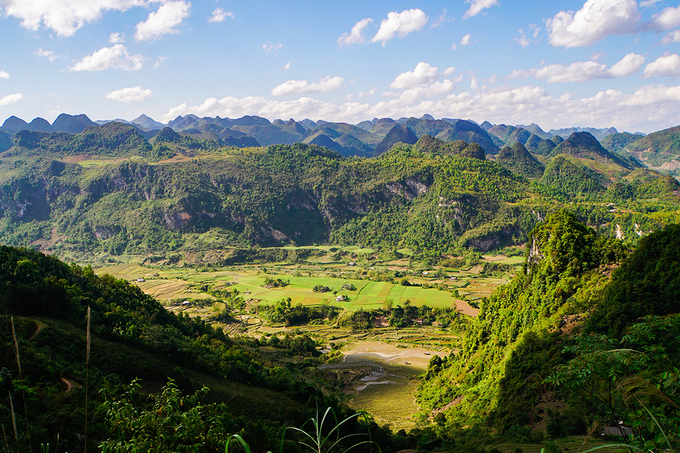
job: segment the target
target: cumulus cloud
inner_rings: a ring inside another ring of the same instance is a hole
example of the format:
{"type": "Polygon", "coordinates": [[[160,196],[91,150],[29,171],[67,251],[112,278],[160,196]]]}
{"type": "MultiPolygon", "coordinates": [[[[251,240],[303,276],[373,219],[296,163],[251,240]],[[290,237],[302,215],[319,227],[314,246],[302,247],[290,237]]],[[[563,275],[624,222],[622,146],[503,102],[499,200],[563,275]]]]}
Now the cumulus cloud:
{"type": "Polygon", "coordinates": [[[55,0],[48,1],[31,0],[1,0],[0,5],[4,7],[5,16],[11,16],[21,20],[20,24],[27,29],[35,31],[42,27],[53,30],[57,35],[65,37],[71,36],[86,23],[98,20],[104,12],[109,10],[124,11],[133,7],[146,5],[144,0],[55,0]]]}
{"type": "Polygon", "coordinates": [[[424,62],[420,62],[413,71],[409,71],[399,74],[391,84],[390,88],[404,91],[400,92],[389,92],[383,93],[383,97],[395,97],[400,104],[407,105],[415,103],[429,98],[438,96],[449,93],[455,89],[454,83],[445,77],[454,73],[456,68],[450,67],[440,72],[436,67],[424,62]]]}
{"type": "Polygon", "coordinates": [[[5,97],[0,98],[0,106],[8,105],[19,101],[24,98],[23,94],[19,93],[16,93],[12,94],[3,96],[5,97]]]}
{"type": "Polygon", "coordinates": [[[109,43],[111,43],[116,44],[125,42],[124,41],[124,36],[122,33],[116,32],[112,32],[109,37],[109,43]]]}
{"type": "Polygon", "coordinates": [[[286,101],[273,100],[262,97],[226,97],[221,99],[211,98],[196,106],[189,106],[185,103],[171,109],[163,117],[164,122],[191,113],[201,116],[239,117],[245,115],[257,115],[272,119],[279,118],[322,118],[329,121],[359,122],[368,118],[399,117],[419,117],[425,114],[430,114],[437,118],[449,117],[469,118],[481,123],[484,119],[494,123],[519,124],[536,123],[545,129],[571,124],[588,124],[598,127],[614,126],[621,130],[630,129],[653,132],[672,125],[668,120],[680,116],[680,86],[651,85],[640,87],[633,94],[611,89],[586,97],[578,97],[568,93],[555,96],[540,87],[530,85],[517,87],[504,86],[461,91],[422,100],[414,104],[405,103],[406,99],[396,98],[376,103],[346,101],[338,104],[326,102],[307,97],[286,101]]]}
{"type": "Polygon", "coordinates": [[[176,27],[181,24],[184,19],[188,17],[191,4],[181,0],[179,1],[168,1],[162,4],[157,11],[150,13],[146,21],[141,22],[136,25],[135,41],[147,41],[160,39],[167,34],[176,34],[180,32],[176,27]]]}
{"type": "Polygon", "coordinates": [[[676,27],[680,26],[680,7],[666,7],[661,13],[655,14],[652,18],[652,26],[659,30],[669,30],[676,27]]]}
{"type": "Polygon", "coordinates": [[[3,70],[0,70],[0,79],[9,79],[10,77],[9,73],[3,70]]]}
{"type": "Polygon", "coordinates": [[[393,12],[388,13],[387,19],[382,20],[377,34],[372,38],[372,42],[382,42],[383,46],[390,40],[396,36],[403,37],[413,32],[421,30],[425,26],[428,21],[428,16],[420,9],[403,10],[401,13],[393,12]]]}
{"type": "Polygon", "coordinates": [[[354,25],[349,33],[344,33],[339,37],[337,41],[340,46],[346,46],[363,43],[365,42],[364,32],[369,24],[374,21],[370,18],[366,18],[359,21],[354,25]]]}
{"type": "Polygon", "coordinates": [[[460,45],[465,46],[471,44],[471,34],[467,34],[465,35],[464,35],[460,42],[460,45]]]}
{"type": "Polygon", "coordinates": [[[498,0],[467,0],[465,1],[471,5],[462,18],[465,19],[475,16],[481,13],[483,10],[495,5],[499,5],[498,0]]]}
{"type": "Polygon", "coordinates": [[[662,43],[667,44],[680,42],[680,30],[674,30],[668,34],[662,39],[662,43]]]}
{"type": "Polygon", "coordinates": [[[621,60],[609,69],[607,72],[608,75],[615,78],[624,77],[630,76],[638,71],[644,62],[645,60],[644,56],[637,54],[633,53],[629,53],[621,60]]]}
{"type": "Polygon", "coordinates": [[[680,77],[680,57],[676,54],[671,54],[660,57],[646,66],[643,76],[646,78],[655,77],[680,77]]]}
{"type": "Polygon", "coordinates": [[[113,91],[104,95],[107,99],[119,102],[125,103],[138,102],[150,98],[152,95],[152,91],[149,89],[145,89],[140,86],[125,88],[113,91]]]}
{"type": "Polygon", "coordinates": [[[405,90],[398,98],[399,103],[403,105],[407,105],[411,104],[452,92],[455,88],[454,83],[447,79],[445,79],[426,86],[419,86],[405,90]]]}
{"type": "Polygon", "coordinates": [[[538,68],[527,70],[516,70],[512,72],[508,78],[529,77],[546,80],[547,83],[586,82],[595,79],[620,78],[629,76],[637,72],[644,63],[644,56],[633,53],[629,53],[609,69],[606,65],[595,61],[577,62],[567,66],[559,64],[548,65],[538,68]]]}
{"type": "Polygon", "coordinates": [[[436,82],[441,78],[454,73],[456,68],[451,67],[441,72],[436,67],[424,62],[420,62],[413,71],[409,71],[399,74],[391,84],[389,88],[398,89],[406,89],[424,86],[432,84],[436,82]]]}
{"type": "Polygon", "coordinates": [[[274,51],[276,51],[282,48],[284,46],[280,43],[276,43],[268,42],[266,44],[262,45],[263,50],[267,52],[274,51]]]}
{"type": "Polygon", "coordinates": [[[55,61],[57,57],[56,56],[53,51],[51,51],[43,50],[41,46],[38,51],[35,52],[35,55],[45,58],[46,58],[51,62],[55,61]]]}
{"type": "Polygon", "coordinates": [[[273,88],[271,91],[271,96],[283,96],[293,94],[306,94],[333,91],[342,88],[344,80],[342,77],[334,76],[336,77],[327,76],[316,82],[311,83],[305,80],[290,80],[273,88]]]}
{"type": "Polygon", "coordinates": [[[142,68],[144,58],[140,55],[131,55],[123,44],[117,44],[111,47],[105,47],[82,59],[69,68],[72,71],[99,71],[111,68],[129,70],[138,70],[142,68]]]}
{"type": "Polygon", "coordinates": [[[619,34],[628,34],[636,32],[639,28],[640,16],[636,0],[588,0],[576,14],[571,11],[561,11],[552,18],[546,21],[549,37],[549,41],[553,46],[570,48],[590,45],[610,35],[619,34]]]}
{"type": "Polygon", "coordinates": [[[208,20],[209,23],[214,23],[221,22],[225,21],[227,17],[234,18],[234,14],[231,12],[226,11],[221,8],[216,8],[212,13],[208,20]]]}

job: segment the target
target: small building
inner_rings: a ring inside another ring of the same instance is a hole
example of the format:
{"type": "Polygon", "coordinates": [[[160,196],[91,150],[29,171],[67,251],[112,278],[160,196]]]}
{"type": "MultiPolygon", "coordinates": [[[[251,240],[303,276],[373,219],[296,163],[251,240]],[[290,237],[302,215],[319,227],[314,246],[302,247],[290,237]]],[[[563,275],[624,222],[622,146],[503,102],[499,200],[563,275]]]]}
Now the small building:
{"type": "Polygon", "coordinates": [[[183,301],[181,304],[182,306],[186,306],[191,304],[191,302],[187,300],[183,301]]]}
{"type": "Polygon", "coordinates": [[[145,279],[140,277],[139,279],[138,277],[136,281],[139,282],[145,282],[145,279]]]}

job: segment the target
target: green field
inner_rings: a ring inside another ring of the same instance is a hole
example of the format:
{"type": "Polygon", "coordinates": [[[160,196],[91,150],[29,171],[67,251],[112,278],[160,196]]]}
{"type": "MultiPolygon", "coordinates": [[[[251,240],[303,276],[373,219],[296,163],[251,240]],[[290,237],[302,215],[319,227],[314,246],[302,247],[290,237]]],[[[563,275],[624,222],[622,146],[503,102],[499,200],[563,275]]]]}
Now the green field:
{"type": "MultiPolygon", "coordinates": [[[[137,285],[144,291],[162,301],[168,301],[182,298],[191,299],[201,299],[212,298],[202,289],[208,287],[215,289],[226,288],[238,290],[244,299],[256,302],[273,302],[290,297],[293,304],[320,305],[326,301],[349,310],[381,308],[386,301],[391,301],[395,305],[403,305],[407,299],[414,305],[427,305],[433,307],[450,307],[456,304],[462,309],[467,305],[463,300],[454,298],[450,291],[416,285],[410,287],[394,283],[357,279],[336,278],[325,276],[296,276],[290,273],[273,273],[263,274],[259,269],[244,267],[238,270],[230,270],[203,272],[190,269],[168,269],[122,264],[95,269],[98,274],[108,273],[118,278],[123,278],[137,285]],[[268,288],[262,287],[266,278],[279,279],[290,281],[290,285],[280,288],[268,288]],[[331,288],[330,292],[314,292],[313,289],[317,284],[331,288]],[[350,300],[346,302],[336,302],[336,298],[342,295],[350,300]],[[349,290],[341,288],[348,283],[355,286],[356,290],[349,290]]],[[[444,282],[448,289],[460,288],[460,295],[467,294],[470,301],[488,296],[495,287],[506,282],[506,279],[477,276],[470,274],[455,281],[444,282]]],[[[443,282],[438,280],[418,278],[420,284],[430,282],[434,284],[443,282]]]]}
{"type": "MultiPolygon", "coordinates": [[[[350,311],[379,309],[389,304],[403,306],[408,299],[412,305],[445,308],[455,306],[466,315],[475,316],[478,310],[467,304],[488,296],[497,287],[512,278],[510,273],[483,275],[484,263],[498,263],[515,267],[522,263],[524,257],[484,256],[479,264],[461,269],[440,268],[412,262],[407,258],[382,260],[370,249],[343,246],[343,261],[333,260],[331,247],[311,247],[317,251],[300,263],[264,263],[194,269],[182,266],[148,266],[137,264],[119,264],[95,269],[98,274],[108,273],[116,277],[126,279],[165,304],[169,310],[209,319],[226,307],[209,293],[216,290],[237,291],[247,304],[272,303],[289,297],[294,304],[317,306],[326,303],[350,311]],[[288,286],[266,288],[263,284],[267,278],[289,282],[288,286]],[[329,292],[314,292],[316,286],[329,287],[329,292]],[[335,301],[338,296],[345,296],[347,301],[335,301]],[[344,285],[354,285],[351,291],[344,285]]],[[[228,335],[243,335],[258,337],[305,331],[326,347],[332,344],[345,355],[340,367],[324,369],[342,383],[350,406],[370,412],[380,423],[388,423],[395,429],[415,427],[415,415],[418,411],[414,396],[418,376],[426,371],[429,360],[434,354],[447,355],[457,348],[459,338],[451,332],[432,326],[417,326],[406,328],[376,327],[367,332],[357,332],[335,325],[312,325],[291,327],[267,324],[247,310],[232,312],[234,321],[218,324],[228,335]]],[[[276,352],[261,350],[275,362],[288,359],[278,357],[276,352]]],[[[298,250],[310,247],[294,247],[298,250]]]]}

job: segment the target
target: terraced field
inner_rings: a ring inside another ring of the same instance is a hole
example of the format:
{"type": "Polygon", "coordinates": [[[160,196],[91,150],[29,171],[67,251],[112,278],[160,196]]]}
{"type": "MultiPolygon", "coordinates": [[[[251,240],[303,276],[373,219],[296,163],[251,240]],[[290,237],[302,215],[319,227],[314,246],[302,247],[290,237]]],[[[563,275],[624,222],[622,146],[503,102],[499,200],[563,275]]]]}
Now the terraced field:
{"type": "MultiPolygon", "coordinates": [[[[386,304],[403,305],[408,299],[414,306],[455,307],[464,314],[475,317],[478,310],[468,304],[489,296],[495,288],[509,280],[510,273],[483,274],[484,262],[516,266],[523,262],[523,257],[484,256],[480,264],[464,269],[434,268],[411,262],[406,258],[382,262],[374,256],[356,264],[334,261],[329,254],[317,253],[304,262],[252,264],[214,269],[193,269],[181,267],[152,267],[135,264],[122,264],[96,269],[97,274],[108,273],[131,282],[160,300],[170,310],[208,319],[224,309],[225,305],[210,294],[216,290],[238,291],[248,306],[290,298],[292,304],[319,305],[326,303],[351,311],[383,308],[386,304]],[[288,282],[287,286],[266,288],[264,284],[266,278],[288,282]],[[316,286],[329,287],[329,292],[314,292],[316,286]],[[401,275],[389,282],[384,276],[401,275]],[[346,301],[337,301],[338,296],[345,296],[346,301]]],[[[233,315],[236,319],[232,322],[219,324],[227,334],[259,337],[302,330],[313,336],[324,346],[333,345],[344,354],[343,362],[323,368],[325,372],[341,380],[352,407],[368,411],[380,422],[391,424],[394,429],[415,427],[414,417],[418,409],[414,401],[417,377],[427,369],[427,364],[433,355],[447,355],[456,349],[458,338],[453,333],[433,327],[417,327],[397,329],[389,327],[377,327],[368,332],[357,332],[331,325],[309,325],[292,328],[281,325],[269,325],[245,311],[233,315]]],[[[371,249],[344,248],[352,256],[374,253],[371,249]]]]}

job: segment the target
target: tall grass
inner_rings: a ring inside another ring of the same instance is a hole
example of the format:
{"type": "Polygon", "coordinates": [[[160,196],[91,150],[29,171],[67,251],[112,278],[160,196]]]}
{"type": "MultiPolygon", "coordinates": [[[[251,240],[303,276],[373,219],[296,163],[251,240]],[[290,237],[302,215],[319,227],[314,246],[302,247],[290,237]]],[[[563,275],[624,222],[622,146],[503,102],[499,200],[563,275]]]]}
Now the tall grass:
{"type": "Polygon", "coordinates": [[[84,452],[87,453],[87,443],[88,421],[88,401],[89,369],[90,354],[91,344],[91,333],[90,329],[91,323],[91,310],[89,305],[87,311],[86,343],[86,370],[85,393],[85,415],[84,438],[84,452]]]}
{"type": "MultiPolygon", "coordinates": [[[[15,352],[21,385],[22,398],[23,402],[27,436],[28,440],[29,447],[29,451],[32,453],[32,445],[30,433],[30,428],[28,418],[26,401],[22,371],[20,357],[19,347],[14,324],[13,317],[11,317],[11,326],[13,339],[15,348],[15,352]]],[[[18,443],[18,439],[16,423],[13,406],[12,407],[12,414],[16,438],[18,443]]],[[[12,402],[10,393],[10,403],[12,402]]],[[[17,452],[18,450],[18,444],[17,446],[17,452]]]]}

